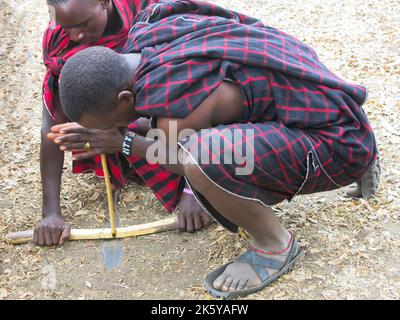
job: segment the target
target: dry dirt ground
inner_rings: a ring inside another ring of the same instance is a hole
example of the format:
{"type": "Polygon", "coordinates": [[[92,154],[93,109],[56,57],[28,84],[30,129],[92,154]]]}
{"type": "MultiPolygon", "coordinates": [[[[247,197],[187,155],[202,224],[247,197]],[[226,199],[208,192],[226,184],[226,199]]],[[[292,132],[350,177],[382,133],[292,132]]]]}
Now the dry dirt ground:
{"type": "MultiPolygon", "coordinates": [[[[291,33],[315,48],[324,62],[333,70],[348,80],[363,84],[369,88],[369,100],[365,107],[377,135],[383,164],[382,185],[377,198],[369,202],[344,199],[342,191],[299,197],[291,203],[283,203],[274,209],[287,227],[296,231],[306,254],[295,270],[258,294],[251,295],[248,299],[400,299],[400,214],[399,210],[400,92],[400,8],[397,0],[361,0],[293,1],[258,0],[248,1],[230,0],[214,2],[260,18],[267,24],[291,33]]],[[[95,241],[67,243],[64,247],[40,248],[32,245],[12,246],[0,241],[0,299],[165,299],[207,299],[211,297],[201,288],[202,280],[206,273],[223,263],[227,262],[245,249],[245,241],[216,227],[193,235],[174,232],[123,240],[124,256],[121,268],[105,272],[102,261],[103,242],[95,241]]],[[[0,0],[0,77],[0,232],[2,239],[8,232],[32,228],[39,221],[41,213],[41,195],[39,165],[39,138],[41,114],[41,81],[44,69],[41,60],[41,36],[49,17],[44,0],[0,0]]],[[[107,208],[103,182],[92,176],[75,176],[70,173],[71,162],[68,156],[63,180],[62,205],[64,214],[74,227],[103,227],[107,208]]],[[[124,226],[169,216],[148,191],[135,185],[129,185],[123,192],[119,210],[124,226]]]]}

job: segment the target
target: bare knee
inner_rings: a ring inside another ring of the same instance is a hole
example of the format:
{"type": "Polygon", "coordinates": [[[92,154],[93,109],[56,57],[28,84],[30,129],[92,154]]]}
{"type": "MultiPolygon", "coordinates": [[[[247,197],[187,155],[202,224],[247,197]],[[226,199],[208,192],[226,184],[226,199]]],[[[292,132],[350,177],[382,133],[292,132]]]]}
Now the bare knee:
{"type": "Polygon", "coordinates": [[[186,153],[183,157],[184,161],[183,167],[183,171],[185,176],[189,181],[192,187],[196,189],[199,193],[205,194],[207,193],[207,189],[209,189],[210,182],[208,179],[196,163],[191,157],[190,155],[186,153]]]}

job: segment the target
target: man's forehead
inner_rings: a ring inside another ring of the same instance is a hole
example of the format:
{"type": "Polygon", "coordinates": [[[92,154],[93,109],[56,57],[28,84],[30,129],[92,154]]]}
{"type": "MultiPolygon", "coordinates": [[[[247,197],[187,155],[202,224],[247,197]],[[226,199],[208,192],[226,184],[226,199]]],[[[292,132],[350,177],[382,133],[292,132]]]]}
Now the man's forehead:
{"type": "Polygon", "coordinates": [[[69,15],[74,17],[81,16],[85,16],[89,13],[89,9],[92,8],[99,3],[99,0],[66,0],[68,1],[56,3],[48,2],[48,10],[51,20],[57,21],[57,13],[64,16],[69,15]]]}

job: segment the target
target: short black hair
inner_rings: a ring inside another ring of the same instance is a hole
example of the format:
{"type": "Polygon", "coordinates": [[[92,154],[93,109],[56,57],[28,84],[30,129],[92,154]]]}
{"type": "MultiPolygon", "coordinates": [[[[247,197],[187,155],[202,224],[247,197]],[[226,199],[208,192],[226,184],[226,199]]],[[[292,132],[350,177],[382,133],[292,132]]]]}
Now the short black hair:
{"type": "Polygon", "coordinates": [[[66,62],[61,71],[59,83],[59,89],[62,109],[67,117],[72,121],[78,121],[84,113],[94,114],[105,113],[109,112],[115,105],[118,94],[129,87],[131,83],[131,74],[129,70],[129,65],[123,57],[109,48],[101,47],[91,47],[77,53],[66,62]]]}

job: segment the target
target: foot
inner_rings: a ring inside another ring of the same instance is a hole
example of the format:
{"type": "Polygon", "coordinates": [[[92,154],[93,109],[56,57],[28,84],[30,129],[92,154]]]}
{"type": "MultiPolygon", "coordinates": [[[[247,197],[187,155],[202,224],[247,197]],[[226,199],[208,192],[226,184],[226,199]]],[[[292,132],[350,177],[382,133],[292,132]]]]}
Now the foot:
{"type": "Polygon", "coordinates": [[[215,289],[225,292],[232,291],[240,291],[253,288],[258,286],[269,279],[272,279],[273,276],[282,271],[286,264],[293,260],[293,258],[298,254],[298,243],[294,241],[293,236],[292,236],[287,247],[280,252],[269,252],[267,248],[257,248],[253,245],[246,253],[239,257],[237,261],[227,266],[224,272],[214,281],[213,285],[215,289]],[[292,252],[293,245],[296,245],[296,252],[292,252]]]}
{"type": "Polygon", "coordinates": [[[355,198],[358,199],[362,197],[362,195],[361,184],[357,183],[356,184],[350,185],[346,190],[346,196],[351,198],[355,198]]]}
{"type": "Polygon", "coordinates": [[[379,157],[375,162],[367,171],[362,178],[361,181],[348,187],[346,191],[346,196],[353,198],[362,198],[366,200],[370,198],[375,196],[378,190],[380,180],[381,170],[379,157]]]}

